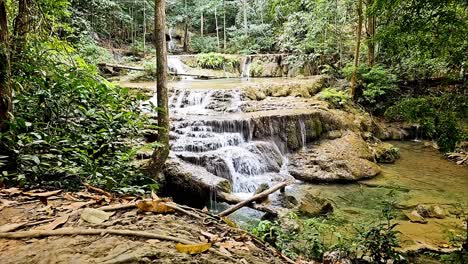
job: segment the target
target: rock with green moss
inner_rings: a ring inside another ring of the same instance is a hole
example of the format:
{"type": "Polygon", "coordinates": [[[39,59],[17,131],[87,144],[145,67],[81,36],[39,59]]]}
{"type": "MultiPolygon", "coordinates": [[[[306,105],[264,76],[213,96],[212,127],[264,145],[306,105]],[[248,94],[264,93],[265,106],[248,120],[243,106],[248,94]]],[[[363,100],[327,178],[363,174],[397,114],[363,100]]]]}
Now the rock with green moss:
{"type": "Polygon", "coordinates": [[[395,147],[391,144],[382,142],[380,142],[371,146],[372,149],[374,153],[374,155],[376,159],[379,163],[393,163],[400,157],[399,150],[399,149],[395,147]]]}
{"type": "Polygon", "coordinates": [[[334,209],[332,204],[329,200],[316,196],[313,195],[309,193],[302,199],[301,200],[297,209],[298,213],[306,217],[313,217],[333,213],[334,209]]]}

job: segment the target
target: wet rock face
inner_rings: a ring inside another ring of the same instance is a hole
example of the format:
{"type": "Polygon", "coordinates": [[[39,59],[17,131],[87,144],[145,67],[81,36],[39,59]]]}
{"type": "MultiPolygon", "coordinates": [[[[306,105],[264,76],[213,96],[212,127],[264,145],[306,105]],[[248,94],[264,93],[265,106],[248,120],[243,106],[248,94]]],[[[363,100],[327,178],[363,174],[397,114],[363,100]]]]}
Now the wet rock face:
{"type": "Polygon", "coordinates": [[[373,177],[379,174],[381,170],[378,165],[373,162],[374,158],[373,154],[369,149],[366,142],[358,135],[352,132],[347,132],[343,137],[331,140],[327,139],[318,141],[318,143],[308,148],[290,156],[290,162],[288,166],[290,174],[297,179],[310,182],[353,181],[373,177]]]}
{"type": "Polygon", "coordinates": [[[307,217],[315,217],[321,215],[325,215],[333,212],[334,208],[331,202],[325,199],[315,196],[311,194],[307,194],[303,199],[301,199],[300,203],[297,209],[299,213],[300,214],[307,217]]]}

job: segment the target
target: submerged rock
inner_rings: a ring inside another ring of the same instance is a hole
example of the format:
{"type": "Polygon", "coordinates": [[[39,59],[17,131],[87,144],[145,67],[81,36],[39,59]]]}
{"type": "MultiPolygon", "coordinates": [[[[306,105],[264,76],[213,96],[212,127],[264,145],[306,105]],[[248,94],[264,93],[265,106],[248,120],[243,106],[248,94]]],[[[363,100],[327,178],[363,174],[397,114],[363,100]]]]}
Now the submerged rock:
{"type": "Polygon", "coordinates": [[[418,213],[419,212],[415,210],[410,213],[405,213],[406,217],[408,217],[408,218],[411,222],[416,223],[426,224],[427,222],[427,220],[422,216],[418,213]]]}
{"type": "Polygon", "coordinates": [[[333,212],[334,210],[333,206],[329,200],[315,196],[309,193],[301,200],[297,209],[299,213],[300,214],[307,217],[312,217],[321,215],[325,215],[333,212]]]}
{"type": "Polygon", "coordinates": [[[442,219],[446,217],[445,212],[442,208],[437,205],[432,205],[430,206],[421,204],[416,207],[416,211],[423,217],[430,218],[435,218],[442,219]]]}

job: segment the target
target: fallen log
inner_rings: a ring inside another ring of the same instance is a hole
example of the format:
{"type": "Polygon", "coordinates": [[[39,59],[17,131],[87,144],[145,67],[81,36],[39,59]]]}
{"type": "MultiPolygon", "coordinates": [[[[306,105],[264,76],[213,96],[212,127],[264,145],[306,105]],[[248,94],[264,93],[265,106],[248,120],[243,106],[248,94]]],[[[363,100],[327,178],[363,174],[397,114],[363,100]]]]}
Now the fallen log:
{"type": "MultiPolygon", "coordinates": [[[[219,199],[229,204],[237,204],[243,202],[244,200],[239,197],[229,193],[221,192],[219,192],[216,194],[218,198],[219,199]]],[[[278,211],[270,207],[259,204],[254,203],[250,203],[246,205],[246,206],[259,211],[267,213],[273,216],[277,216],[278,215],[278,211]]]]}
{"type": "Polygon", "coordinates": [[[292,182],[287,181],[278,184],[267,190],[253,196],[248,199],[245,200],[240,202],[224,211],[218,214],[218,216],[223,217],[227,216],[233,213],[241,208],[245,206],[247,206],[253,202],[260,200],[266,199],[272,193],[284,188],[292,182]]]}
{"type": "MultiPolygon", "coordinates": [[[[141,67],[137,67],[125,65],[110,64],[104,63],[99,63],[98,66],[104,68],[106,67],[118,69],[123,69],[137,71],[146,71],[146,69],[141,67]]],[[[223,79],[226,77],[221,77],[205,75],[190,74],[186,73],[181,73],[173,72],[169,71],[168,74],[170,75],[177,76],[181,76],[194,77],[200,79],[223,79]]]]}

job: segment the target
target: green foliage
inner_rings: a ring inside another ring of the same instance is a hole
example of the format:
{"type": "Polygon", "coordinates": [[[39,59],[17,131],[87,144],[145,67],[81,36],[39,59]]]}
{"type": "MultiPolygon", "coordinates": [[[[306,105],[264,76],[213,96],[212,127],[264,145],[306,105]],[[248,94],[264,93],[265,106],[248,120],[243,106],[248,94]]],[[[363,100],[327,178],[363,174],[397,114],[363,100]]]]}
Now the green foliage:
{"type": "Polygon", "coordinates": [[[218,51],[217,41],[217,37],[194,37],[190,39],[190,48],[196,53],[209,53],[218,51]]]}
{"type": "Polygon", "coordinates": [[[338,90],[334,88],[325,88],[317,95],[319,99],[324,100],[330,103],[336,107],[340,108],[342,107],[351,99],[349,94],[343,91],[338,90]]]}
{"type": "Polygon", "coordinates": [[[462,124],[465,122],[468,115],[467,95],[448,94],[438,97],[429,96],[423,97],[403,99],[393,106],[387,109],[385,116],[391,120],[396,121],[405,121],[419,124],[424,132],[424,136],[435,139],[439,146],[440,150],[445,152],[454,150],[459,141],[466,140],[466,135],[462,124]]]}
{"type": "Polygon", "coordinates": [[[216,53],[208,53],[206,54],[201,54],[197,55],[196,60],[197,65],[202,68],[207,69],[211,69],[220,70],[226,68],[232,68],[236,67],[238,63],[237,58],[238,57],[232,56],[227,56],[222,54],[216,53]]]}
{"type": "Polygon", "coordinates": [[[114,60],[112,54],[106,49],[102,47],[98,46],[98,44],[93,40],[89,38],[82,38],[77,44],[77,50],[86,62],[93,65],[97,65],[99,63],[106,62],[110,63],[114,60]]]}
{"type": "MultiPolygon", "coordinates": [[[[360,65],[356,71],[356,77],[358,89],[358,102],[373,112],[373,113],[382,114],[387,107],[393,103],[399,90],[397,83],[397,77],[388,70],[380,65],[369,67],[365,65],[360,65]]],[[[344,74],[350,81],[354,70],[353,66],[349,65],[342,70],[344,74]]]]}
{"type": "Polygon", "coordinates": [[[153,180],[147,178],[132,164],[135,152],[132,148],[140,132],[148,122],[144,115],[140,115],[139,104],[140,96],[133,94],[130,90],[115,87],[95,74],[85,62],[77,57],[68,64],[63,63],[68,56],[58,47],[64,47],[70,52],[74,52],[67,45],[57,40],[53,42],[32,42],[21,64],[16,64],[16,74],[14,80],[18,92],[15,98],[14,120],[10,124],[10,129],[0,135],[1,140],[0,153],[3,164],[1,182],[31,186],[38,184],[70,189],[77,188],[83,180],[94,185],[120,192],[136,191],[140,192],[155,186],[153,180]],[[51,49],[46,46],[56,47],[51,49]]]}
{"type": "Polygon", "coordinates": [[[250,24],[246,35],[244,28],[232,27],[228,28],[228,33],[230,37],[229,47],[229,52],[233,53],[248,54],[256,54],[274,51],[276,42],[274,35],[271,34],[272,29],[271,25],[267,24],[250,24]]]}

